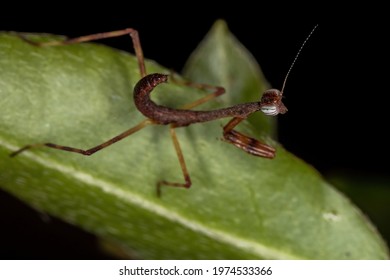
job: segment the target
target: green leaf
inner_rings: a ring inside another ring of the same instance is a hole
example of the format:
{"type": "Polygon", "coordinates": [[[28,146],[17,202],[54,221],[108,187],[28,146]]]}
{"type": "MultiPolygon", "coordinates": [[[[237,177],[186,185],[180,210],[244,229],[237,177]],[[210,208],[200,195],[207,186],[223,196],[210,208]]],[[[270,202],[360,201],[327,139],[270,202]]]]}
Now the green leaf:
{"type": "MultiPolygon", "coordinates": [[[[96,44],[86,44],[41,48],[27,44],[13,34],[1,33],[0,38],[0,160],[0,186],[35,208],[66,220],[117,244],[130,252],[133,257],[147,259],[388,259],[387,248],[375,229],[350,201],[324,181],[317,171],[289,153],[264,133],[269,120],[260,113],[254,115],[258,120],[240,125],[239,129],[256,136],[262,131],[262,139],[278,148],[275,160],[254,157],[220,140],[226,119],[177,129],[178,136],[193,183],[191,189],[164,188],[161,199],[155,195],[156,182],[163,179],[180,182],[184,179],[166,126],[147,127],[126,139],[90,157],[46,148],[27,151],[14,158],[8,157],[9,153],[28,143],[50,142],[82,148],[90,148],[126,130],[144,119],[135,108],[132,99],[132,88],[140,77],[135,58],[131,55],[96,44]]],[[[202,108],[216,108],[251,99],[258,99],[262,90],[267,86],[258,67],[242,46],[231,35],[223,22],[218,21],[187,66],[185,71],[196,79],[198,68],[210,71],[205,77],[221,76],[221,80],[211,80],[228,88],[228,92],[218,100],[205,104],[202,108]],[[210,51],[210,43],[221,55],[218,59],[224,69],[215,66],[215,60],[210,60],[210,70],[203,59],[205,50],[210,51]],[[236,83],[229,79],[233,66],[237,73],[247,71],[244,75],[235,75],[236,83]]],[[[175,84],[160,85],[152,97],[157,101],[177,107],[205,95],[201,92],[175,84]]],[[[155,63],[147,62],[148,72],[168,72],[155,63]]]]}
{"type": "Polygon", "coordinates": [[[378,227],[381,233],[386,240],[389,240],[390,236],[390,226],[388,222],[388,214],[390,211],[390,177],[381,175],[361,172],[359,173],[344,170],[342,171],[335,171],[328,173],[326,177],[330,182],[344,193],[370,217],[378,227]]]}
{"type": "MultiPolygon", "coordinates": [[[[270,88],[269,84],[266,80],[259,66],[251,54],[229,31],[225,22],[219,20],[210,32],[200,44],[195,52],[192,53],[185,66],[183,71],[183,75],[189,78],[206,84],[223,85],[227,93],[219,98],[225,106],[228,105],[259,100],[263,92],[270,88]]],[[[260,113],[249,117],[249,122],[253,124],[252,128],[258,133],[276,134],[276,118],[265,117],[260,113]]]]}

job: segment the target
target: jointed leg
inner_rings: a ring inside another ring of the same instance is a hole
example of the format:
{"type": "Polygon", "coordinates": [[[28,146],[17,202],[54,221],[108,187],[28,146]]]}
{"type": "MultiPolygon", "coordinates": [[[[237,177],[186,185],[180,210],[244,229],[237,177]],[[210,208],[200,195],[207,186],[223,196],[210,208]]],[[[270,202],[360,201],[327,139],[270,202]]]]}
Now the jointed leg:
{"type": "MultiPolygon", "coordinates": [[[[143,77],[146,76],[146,70],[145,66],[143,53],[138,33],[135,29],[127,28],[127,29],[109,32],[94,34],[70,39],[62,41],[40,42],[35,42],[28,39],[22,34],[20,34],[20,37],[27,42],[34,45],[39,46],[56,46],[67,45],[90,41],[107,38],[116,37],[124,35],[130,35],[132,39],[135,52],[138,62],[141,76],[143,77]]],[[[121,140],[146,126],[155,123],[151,120],[147,119],[134,127],[111,139],[97,146],[87,150],[54,144],[52,143],[45,143],[33,144],[27,145],[16,151],[10,154],[11,157],[15,156],[24,151],[32,148],[45,146],[51,148],[72,152],[78,153],[84,155],[91,155],[100,150],[116,142],[121,140]]]]}
{"type": "Polygon", "coordinates": [[[95,34],[73,38],[62,41],[40,42],[35,42],[28,39],[22,34],[19,36],[24,40],[29,43],[38,46],[56,46],[67,45],[96,40],[108,38],[117,37],[125,35],[130,35],[132,39],[135,52],[138,61],[141,77],[146,77],[146,70],[144,61],[144,57],[139,37],[137,30],[130,28],[126,28],[128,29],[121,30],[95,34]]]}
{"type": "MultiPolygon", "coordinates": [[[[68,45],[85,42],[121,36],[126,35],[130,35],[132,39],[133,45],[138,62],[141,76],[141,78],[145,77],[147,74],[145,65],[143,52],[140,41],[138,31],[131,28],[126,29],[101,33],[94,34],[73,38],[62,41],[38,42],[31,41],[22,34],[19,35],[23,40],[31,44],[44,47],[49,46],[55,46],[68,45]]],[[[183,106],[181,109],[191,109],[225,93],[225,89],[222,87],[214,86],[206,84],[190,82],[191,81],[179,81],[175,79],[173,74],[170,75],[172,82],[182,84],[191,87],[201,89],[206,89],[213,90],[212,93],[204,97],[189,104],[183,106]]]]}
{"type": "Polygon", "coordinates": [[[212,93],[207,95],[206,96],[195,101],[180,107],[180,109],[183,109],[188,110],[200,105],[209,101],[225,93],[225,89],[223,87],[219,87],[209,86],[212,87],[216,90],[212,93]]]}
{"type": "Polygon", "coordinates": [[[11,158],[15,156],[26,150],[33,148],[45,146],[51,148],[61,150],[78,153],[87,156],[89,156],[117,142],[138,131],[148,125],[154,124],[153,120],[147,119],[137,125],[126,131],[103,143],[87,150],[82,150],[82,149],[65,146],[55,144],[51,143],[43,143],[33,144],[27,145],[16,151],[10,154],[11,158]]]}
{"type": "MultiPolygon", "coordinates": [[[[177,187],[190,188],[191,184],[192,184],[189,173],[187,169],[182,151],[176,134],[174,125],[170,125],[170,132],[176,153],[177,154],[182,171],[185,183],[177,183],[169,182],[164,180],[157,182],[157,194],[160,198],[161,194],[161,188],[164,184],[166,186],[177,187]]],[[[222,87],[213,86],[205,84],[196,83],[190,82],[179,82],[173,78],[173,75],[171,75],[171,80],[176,83],[181,83],[187,86],[196,88],[201,89],[211,89],[215,91],[209,94],[204,97],[197,100],[193,102],[180,107],[180,109],[191,109],[204,103],[221,95],[225,93],[225,89],[222,87]]]]}
{"type": "MultiPolygon", "coordinates": [[[[130,35],[132,39],[135,52],[138,62],[141,76],[143,77],[146,76],[146,70],[144,62],[144,58],[142,49],[137,30],[131,28],[127,28],[127,29],[109,32],[93,34],[70,39],[62,41],[40,42],[35,42],[28,39],[22,34],[20,36],[22,39],[31,44],[44,47],[49,46],[56,46],[67,45],[96,40],[107,38],[116,37],[124,35],[130,35]]],[[[68,151],[78,153],[84,155],[91,155],[96,152],[126,137],[148,125],[155,123],[151,120],[147,119],[142,122],[134,127],[111,139],[97,146],[87,150],[84,150],[76,148],[49,143],[43,143],[27,145],[17,151],[13,152],[10,156],[15,156],[24,151],[32,148],[44,146],[56,149],[68,151]]]]}
{"type": "MultiPolygon", "coordinates": [[[[22,36],[20,37],[31,44],[38,46],[54,46],[67,45],[95,40],[120,36],[127,34],[131,36],[139,66],[141,77],[146,77],[146,70],[144,62],[144,58],[137,30],[129,28],[123,30],[94,34],[66,40],[40,43],[34,42],[22,36]]],[[[54,144],[52,143],[45,143],[28,145],[9,155],[13,157],[26,150],[37,147],[44,146],[55,149],[73,152],[88,156],[115,143],[136,132],[146,126],[154,123],[153,120],[147,119],[134,127],[111,139],[99,145],[87,150],[54,144]]],[[[167,186],[189,188],[192,184],[177,137],[174,126],[170,124],[170,132],[183,174],[185,183],[176,183],[165,181],[158,182],[157,187],[157,193],[159,197],[161,194],[161,186],[165,185],[167,186]]],[[[213,90],[212,93],[189,104],[183,106],[181,109],[191,109],[204,103],[225,93],[225,88],[185,81],[183,82],[177,82],[172,75],[171,80],[177,83],[181,83],[188,86],[200,89],[213,90]]]]}
{"type": "Polygon", "coordinates": [[[212,92],[204,97],[185,105],[180,107],[180,109],[183,109],[188,110],[207,102],[225,93],[225,89],[223,87],[200,83],[190,82],[192,81],[177,80],[174,73],[171,73],[170,77],[170,81],[176,84],[184,85],[189,87],[198,89],[203,90],[211,90],[212,92]]]}
{"type": "Polygon", "coordinates": [[[275,157],[275,150],[274,148],[262,143],[255,139],[245,135],[233,129],[236,126],[245,119],[241,118],[235,117],[226,124],[223,129],[223,134],[224,140],[228,142],[250,154],[261,157],[269,158],[271,159],[275,157]]]}
{"type": "MultiPolygon", "coordinates": [[[[69,39],[62,41],[39,42],[35,42],[28,39],[22,34],[19,35],[23,40],[31,44],[44,47],[49,46],[55,46],[68,45],[102,39],[122,36],[125,35],[130,35],[132,39],[135,52],[138,61],[141,77],[142,78],[147,75],[144,59],[143,51],[137,30],[131,28],[127,28],[127,29],[108,32],[93,34],[69,39]]],[[[183,106],[181,109],[191,109],[225,93],[225,89],[222,87],[215,86],[187,81],[179,81],[175,79],[172,73],[171,80],[175,83],[179,83],[191,87],[201,89],[207,89],[215,91],[204,97],[189,104],[183,106]]]]}
{"type": "Polygon", "coordinates": [[[174,146],[176,153],[178,157],[179,161],[183,174],[185,182],[186,183],[177,183],[169,182],[164,180],[157,183],[157,195],[161,197],[161,187],[164,185],[174,187],[190,188],[190,187],[192,183],[185,162],[183,154],[181,150],[180,144],[179,144],[175,130],[174,131],[175,127],[174,125],[170,125],[170,132],[174,146]]]}

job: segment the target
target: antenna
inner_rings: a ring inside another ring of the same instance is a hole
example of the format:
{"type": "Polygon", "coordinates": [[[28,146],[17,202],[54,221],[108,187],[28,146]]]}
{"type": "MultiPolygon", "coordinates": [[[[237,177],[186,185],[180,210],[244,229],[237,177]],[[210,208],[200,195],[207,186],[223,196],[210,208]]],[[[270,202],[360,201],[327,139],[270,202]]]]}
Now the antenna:
{"type": "Polygon", "coordinates": [[[314,26],[314,27],[306,38],[302,44],[295,57],[285,77],[281,91],[282,94],[283,92],[287,79],[296,61],[302,50],[304,46],[315,30],[318,26],[318,24],[314,26]]]}

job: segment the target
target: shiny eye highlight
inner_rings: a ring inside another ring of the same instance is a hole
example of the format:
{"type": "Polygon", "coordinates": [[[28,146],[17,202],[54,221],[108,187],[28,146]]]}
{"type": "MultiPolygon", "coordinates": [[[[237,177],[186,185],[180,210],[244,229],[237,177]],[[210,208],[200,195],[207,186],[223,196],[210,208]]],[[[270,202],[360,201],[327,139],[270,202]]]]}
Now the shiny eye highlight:
{"type": "Polygon", "coordinates": [[[279,114],[283,114],[287,112],[287,108],[283,105],[282,99],[283,93],[276,89],[270,89],[266,91],[265,91],[262,97],[260,102],[261,106],[260,110],[266,115],[270,116],[274,116],[279,114]]]}
{"type": "Polygon", "coordinates": [[[274,105],[263,105],[261,108],[261,110],[265,115],[274,116],[278,114],[279,114],[279,110],[278,106],[274,105]]]}

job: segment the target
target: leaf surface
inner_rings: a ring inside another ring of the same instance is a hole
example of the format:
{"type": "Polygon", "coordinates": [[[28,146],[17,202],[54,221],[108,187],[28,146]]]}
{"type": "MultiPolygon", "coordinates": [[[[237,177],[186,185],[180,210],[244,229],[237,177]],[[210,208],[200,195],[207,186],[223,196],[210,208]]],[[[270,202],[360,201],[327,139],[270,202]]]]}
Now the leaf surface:
{"type": "MultiPolygon", "coordinates": [[[[24,42],[13,33],[1,33],[0,38],[0,186],[37,209],[61,218],[122,246],[135,258],[148,259],[387,259],[387,247],[372,225],[350,201],[328,184],[316,170],[288,152],[270,137],[275,127],[274,120],[257,112],[250,121],[239,126],[239,130],[259,138],[277,148],[277,157],[272,160],[254,157],[220,140],[226,119],[177,129],[178,136],[193,183],[191,189],[164,188],[161,199],[155,195],[156,182],[163,179],[178,182],[183,180],[179,164],[166,126],[151,126],[89,157],[46,148],[35,149],[10,159],[9,153],[27,144],[49,142],[86,149],[101,143],[135,125],[145,118],[134,107],[131,90],[140,77],[136,60],[132,55],[97,44],[90,43],[55,47],[35,47],[24,42]]],[[[262,91],[269,86],[253,58],[228,30],[224,22],[218,21],[186,65],[185,74],[193,80],[226,86],[228,93],[204,105],[198,109],[211,109],[259,99],[262,91]]],[[[204,92],[172,83],[159,86],[152,95],[156,102],[176,107],[204,96],[204,92]]],[[[169,72],[155,63],[147,61],[148,72],[169,72]]]]}

